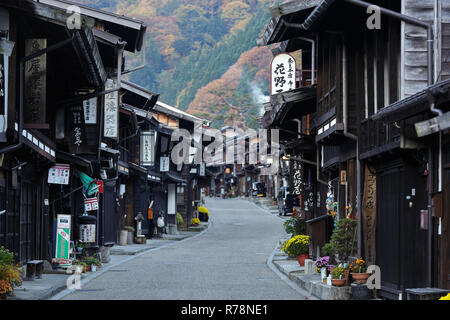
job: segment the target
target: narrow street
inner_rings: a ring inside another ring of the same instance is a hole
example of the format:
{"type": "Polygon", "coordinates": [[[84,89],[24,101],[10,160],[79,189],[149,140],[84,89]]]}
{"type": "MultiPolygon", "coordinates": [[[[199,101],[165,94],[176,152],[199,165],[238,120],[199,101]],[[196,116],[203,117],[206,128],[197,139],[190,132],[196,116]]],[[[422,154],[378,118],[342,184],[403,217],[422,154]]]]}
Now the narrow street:
{"type": "Polygon", "coordinates": [[[71,293],[63,298],[67,300],[78,299],[86,300],[97,299],[155,299],[159,300],[176,299],[208,299],[229,300],[233,299],[256,300],[274,299],[281,300],[291,299],[302,300],[306,297],[293,290],[274,273],[267,265],[267,260],[279,240],[284,234],[282,220],[268,214],[252,203],[239,199],[225,200],[208,198],[206,204],[210,210],[212,223],[209,230],[199,236],[156,251],[150,251],[112,269],[85,285],[78,291],[71,293]]]}

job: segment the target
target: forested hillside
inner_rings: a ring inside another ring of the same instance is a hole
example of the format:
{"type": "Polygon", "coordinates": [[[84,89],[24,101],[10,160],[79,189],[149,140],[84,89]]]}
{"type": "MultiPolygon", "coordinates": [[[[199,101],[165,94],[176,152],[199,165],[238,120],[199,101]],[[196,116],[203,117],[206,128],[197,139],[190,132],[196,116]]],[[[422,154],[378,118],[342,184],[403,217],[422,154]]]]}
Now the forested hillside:
{"type": "MultiPolygon", "coordinates": [[[[130,80],[160,94],[160,100],[213,121],[215,127],[234,124],[244,127],[258,127],[258,119],[261,108],[261,97],[268,95],[269,79],[268,67],[271,59],[270,51],[266,48],[255,48],[256,40],[263,30],[270,17],[268,8],[274,1],[270,0],[94,0],[76,0],[76,2],[146,21],[147,27],[147,36],[144,48],[146,67],[129,75],[130,80]],[[214,94],[219,90],[222,94],[214,94]],[[242,109],[238,113],[236,107],[242,109]]],[[[144,61],[143,54],[127,57],[127,64],[137,66],[144,61]]]]}

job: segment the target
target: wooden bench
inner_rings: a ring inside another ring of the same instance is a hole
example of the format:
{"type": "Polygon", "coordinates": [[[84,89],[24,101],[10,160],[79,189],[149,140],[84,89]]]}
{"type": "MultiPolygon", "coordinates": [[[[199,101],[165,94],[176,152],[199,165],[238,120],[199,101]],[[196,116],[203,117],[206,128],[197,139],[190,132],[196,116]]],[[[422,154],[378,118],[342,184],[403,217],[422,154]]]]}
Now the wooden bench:
{"type": "Polygon", "coordinates": [[[25,280],[30,281],[32,281],[36,279],[34,278],[40,279],[42,278],[43,268],[43,260],[32,260],[27,262],[26,272],[26,276],[25,280]]]}
{"type": "Polygon", "coordinates": [[[415,288],[407,289],[405,290],[407,294],[407,300],[437,300],[441,297],[446,295],[446,294],[450,293],[450,290],[446,289],[434,288],[426,287],[428,288],[415,288]]]}

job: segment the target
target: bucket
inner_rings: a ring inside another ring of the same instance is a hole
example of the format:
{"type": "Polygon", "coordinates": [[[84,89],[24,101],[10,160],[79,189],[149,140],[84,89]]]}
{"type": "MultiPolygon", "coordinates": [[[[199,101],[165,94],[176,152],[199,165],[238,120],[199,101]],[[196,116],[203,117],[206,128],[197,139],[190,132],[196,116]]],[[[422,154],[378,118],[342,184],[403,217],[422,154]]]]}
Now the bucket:
{"type": "Polygon", "coordinates": [[[122,247],[123,246],[127,245],[128,231],[129,230],[121,230],[120,235],[119,243],[122,247]]]}

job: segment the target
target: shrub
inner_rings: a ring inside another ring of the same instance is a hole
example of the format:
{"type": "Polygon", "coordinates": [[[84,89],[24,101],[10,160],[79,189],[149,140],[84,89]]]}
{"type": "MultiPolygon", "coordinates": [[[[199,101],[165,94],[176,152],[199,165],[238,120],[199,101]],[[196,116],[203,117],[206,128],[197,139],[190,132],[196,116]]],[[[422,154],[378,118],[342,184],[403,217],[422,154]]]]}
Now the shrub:
{"type": "Polygon", "coordinates": [[[200,222],[201,221],[197,218],[193,218],[192,220],[192,224],[199,224],[200,222]]]}
{"type": "Polygon", "coordinates": [[[177,213],[176,220],[177,218],[177,225],[181,225],[185,222],[184,221],[180,213],[177,213]]]}
{"type": "Polygon", "coordinates": [[[0,279],[6,281],[12,285],[20,285],[22,282],[22,276],[20,271],[18,267],[12,264],[0,264],[0,279]]]}
{"type": "Polygon", "coordinates": [[[281,250],[289,255],[297,255],[308,254],[309,250],[309,236],[305,235],[296,235],[284,243],[281,250]]]}
{"type": "Polygon", "coordinates": [[[199,212],[206,213],[208,216],[209,218],[209,212],[207,208],[203,206],[200,206],[198,209],[199,212]]]}
{"type": "Polygon", "coordinates": [[[341,219],[337,222],[337,226],[333,233],[331,237],[330,244],[325,245],[321,250],[329,251],[325,253],[328,254],[332,257],[336,254],[338,255],[340,262],[347,261],[349,256],[352,255],[356,247],[356,241],[357,221],[354,219],[341,219]]]}
{"type": "Polygon", "coordinates": [[[2,246],[1,248],[0,246],[0,265],[5,265],[3,264],[12,265],[14,262],[14,254],[7,249],[2,246]]]}
{"type": "Polygon", "coordinates": [[[306,234],[306,224],[305,220],[300,218],[301,217],[296,216],[287,220],[284,222],[284,226],[286,233],[293,235],[291,236],[306,234]]]}

